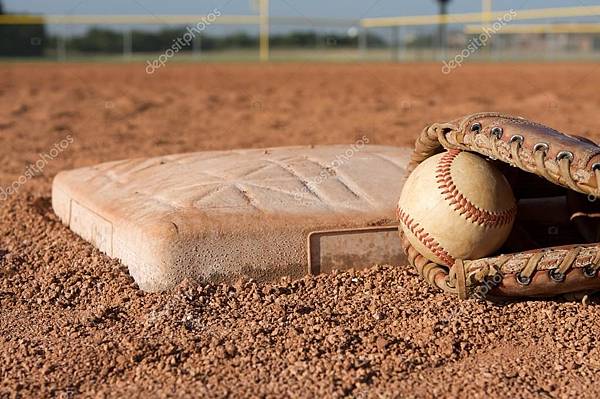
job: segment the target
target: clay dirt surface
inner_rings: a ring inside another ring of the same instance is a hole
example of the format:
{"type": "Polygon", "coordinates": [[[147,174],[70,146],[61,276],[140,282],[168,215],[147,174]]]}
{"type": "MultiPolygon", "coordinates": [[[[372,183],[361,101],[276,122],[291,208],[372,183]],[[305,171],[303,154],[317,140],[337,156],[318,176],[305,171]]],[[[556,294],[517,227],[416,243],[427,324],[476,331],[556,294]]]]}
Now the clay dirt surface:
{"type": "Polygon", "coordinates": [[[425,124],[450,120],[469,113],[491,110],[521,115],[569,133],[599,139],[600,78],[597,64],[536,64],[466,65],[445,76],[439,64],[271,64],[192,65],[172,63],[153,75],[146,75],[142,64],[0,64],[0,187],[4,189],[17,182],[17,193],[0,202],[0,397],[360,397],[598,397],[600,308],[595,297],[587,303],[563,299],[523,301],[501,305],[449,297],[428,286],[412,269],[403,265],[372,266],[360,272],[347,272],[268,284],[244,281],[231,285],[196,285],[186,282],[171,292],[150,295],[138,289],[122,264],[108,258],[62,226],[50,207],[51,179],[61,170],[126,158],[208,150],[293,145],[351,143],[366,135],[372,144],[411,145],[425,124]],[[73,139],[66,149],[50,151],[69,136],[73,139]],[[30,166],[42,158],[43,169],[32,173],[30,166]]]}

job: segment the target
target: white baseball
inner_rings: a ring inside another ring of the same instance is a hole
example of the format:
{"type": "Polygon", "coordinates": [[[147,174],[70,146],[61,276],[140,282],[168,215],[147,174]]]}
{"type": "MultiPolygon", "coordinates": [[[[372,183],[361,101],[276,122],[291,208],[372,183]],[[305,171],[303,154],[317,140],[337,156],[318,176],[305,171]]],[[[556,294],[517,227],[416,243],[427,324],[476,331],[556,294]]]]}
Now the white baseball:
{"type": "Polygon", "coordinates": [[[451,150],[429,158],[423,162],[410,174],[403,188],[399,202],[398,211],[401,227],[408,240],[420,253],[433,262],[448,266],[454,264],[455,259],[476,259],[490,255],[501,247],[508,237],[516,215],[516,202],[510,186],[503,174],[489,162],[477,155],[457,150],[451,150]]]}

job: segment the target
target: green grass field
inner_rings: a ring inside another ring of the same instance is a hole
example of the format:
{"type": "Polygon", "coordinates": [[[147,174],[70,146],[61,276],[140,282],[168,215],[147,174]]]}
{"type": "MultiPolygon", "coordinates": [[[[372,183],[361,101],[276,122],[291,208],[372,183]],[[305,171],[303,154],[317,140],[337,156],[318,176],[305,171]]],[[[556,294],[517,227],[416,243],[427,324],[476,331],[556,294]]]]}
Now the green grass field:
{"type": "MultiPolygon", "coordinates": [[[[437,51],[432,49],[404,50],[399,51],[396,61],[390,49],[370,49],[363,53],[357,49],[275,49],[270,52],[270,62],[388,62],[392,61],[409,62],[441,62],[442,59],[449,60],[461,52],[458,50],[449,50],[444,57],[440,57],[437,51]]],[[[548,53],[540,51],[493,50],[479,52],[471,55],[465,62],[496,62],[529,61],[541,62],[548,61],[595,61],[600,60],[600,52],[558,52],[548,53]]],[[[128,56],[119,54],[110,55],[102,54],[67,54],[66,58],[60,59],[55,52],[50,52],[47,56],[39,58],[14,58],[0,57],[0,62],[53,62],[57,61],[70,62],[127,63],[143,63],[157,59],[162,53],[136,53],[128,56]]],[[[209,63],[230,62],[259,62],[258,49],[240,50],[212,51],[194,55],[188,52],[176,54],[166,62],[186,63],[205,62],[209,63]]]]}

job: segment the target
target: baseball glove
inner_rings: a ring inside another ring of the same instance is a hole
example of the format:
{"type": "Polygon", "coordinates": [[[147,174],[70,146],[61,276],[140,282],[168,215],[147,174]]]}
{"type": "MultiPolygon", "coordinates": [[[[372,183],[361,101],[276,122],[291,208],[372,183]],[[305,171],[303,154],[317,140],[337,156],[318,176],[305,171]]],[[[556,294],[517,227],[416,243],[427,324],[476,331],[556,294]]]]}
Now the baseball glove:
{"type": "Polygon", "coordinates": [[[571,136],[522,118],[490,113],[479,113],[446,123],[438,123],[425,128],[416,143],[408,170],[409,174],[422,161],[445,150],[456,149],[473,152],[488,158],[503,172],[510,184],[518,203],[517,217],[509,238],[499,253],[487,258],[471,260],[457,259],[448,267],[431,262],[419,253],[400,232],[403,247],[410,262],[428,282],[448,293],[456,294],[461,298],[476,297],[490,299],[506,297],[533,297],[575,293],[589,293],[600,290],[600,199],[600,158],[600,146],[585,138],[571,136]]]}

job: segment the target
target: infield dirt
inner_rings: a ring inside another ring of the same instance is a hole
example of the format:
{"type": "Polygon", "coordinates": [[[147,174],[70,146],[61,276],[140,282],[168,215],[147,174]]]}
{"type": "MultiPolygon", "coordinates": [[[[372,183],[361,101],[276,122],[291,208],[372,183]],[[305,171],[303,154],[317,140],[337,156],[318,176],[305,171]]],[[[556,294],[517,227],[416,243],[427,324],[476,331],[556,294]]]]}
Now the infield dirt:
{"type": "Polygon", "coordinates": [[[118,159],[207,150],[312,144],[352,143],[366,135],[372,144],[411,145],[425,124],[453,119],[469,113],[492,110],[524,116],[566,132],[598,140],[599,78],[597,64],[527,65],[467,65],[444,76],[439,64],[399,65],[361,64],[186,65],[174,63],[152,75],[145,74],[143,65],[5,64],[0,66],[0,188],[16,187],[17,193],[0,202],[0,397],[151,396],[230,397],[412,397],[598,397],[597,375],[600,371],[600,352],[595,334],[600,328],[600,308],[595,297],[587,304],[557,300],[517,302],[501,306],[447,297],[426,285],[411,268],[401,265],[375,266],[361,272],[313,277],[267,285],[245,280],[233,285],[183,285],[168,294],[147,294],[138,290],[124,267],[95,250],[61,224],[50,208],[50,184],[57,171],[118,159]],[[70,136],[73,140],[60,151],[51,150],[70,136]]]}

